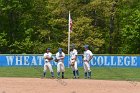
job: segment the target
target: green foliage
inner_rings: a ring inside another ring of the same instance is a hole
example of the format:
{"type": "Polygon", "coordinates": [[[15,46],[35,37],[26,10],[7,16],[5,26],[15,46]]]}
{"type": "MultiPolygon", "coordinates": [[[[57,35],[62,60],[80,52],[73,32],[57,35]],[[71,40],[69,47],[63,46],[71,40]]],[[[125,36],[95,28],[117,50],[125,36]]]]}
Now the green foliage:
{"type": "Polygon", "coordinates": [[[7,47],[8,41],[6,39],[6,34],[4,33],[0,33],[0,52],[5,52],[3,50],[7,47]]]}
{"type": "Polygon", "coordinates": [[[74,25],[73,28],[74,31],[71,33],[71,42],[77,44],[76,46],[78,46],[80,50],[81,49],[84,47],[82,46],[86,44],[91,45],[89,46],[93,49],[94,46],[96,48],[92,51],[96,52],[99,51],[99,48],[102,47],[103,43],[104,45],[104,40],[102,39],[102,35],[103,34],[99,33],[98,29],[94,28],[95,27],[91,25],[92,23],[92,19],[85,17],[79,17],[81,18],[77,18],[77,20],[76,20],[74,25]]]}
{"type": "Polygon", "coordinates": [[[122,26],[121,30],[122,40],[122,44],[123,48],[122,49],[122,53],[139,53],[140,49],[139,47],[140,45],[140,41],[139,43],[140,39],[140,9],[137,7],[140,7],[140,3],[137,2],[137,0],[133,1],[132,3],[132,1],[128,3],[130,3],[130,6],[126,8],[129,8],[129,10],[124,9],[122,10],[121,11],[123,15],[123,16],[127,16],[128,17],[123,17],[121,21],[122,26]]]}
{"type": "Polygon", "coordinates": [[[60,46],[62,47],[67,54],[68,32],[68,14],[71,10],[71,15],[73,22],[73,30],[71,34],[71,43],[74,43],[78,49],[79,53],[83,53],[83,45],[88,44],[90,45],[90,49],[95,53],[109,53],[109,47],[111,43],[112,49],[112,53],[140,53],[140,22],[140,4],[139,0],[29,0],[13,0],[0,0],[0,43],[0,49],[1,53],[43,53],[47,47],[51,47],[54,54],[60,46]],[[113,19],[111,24],[111,18],[113,19]],[[112,32],[110,32],[111,30],[112,28],[112,32]]]}

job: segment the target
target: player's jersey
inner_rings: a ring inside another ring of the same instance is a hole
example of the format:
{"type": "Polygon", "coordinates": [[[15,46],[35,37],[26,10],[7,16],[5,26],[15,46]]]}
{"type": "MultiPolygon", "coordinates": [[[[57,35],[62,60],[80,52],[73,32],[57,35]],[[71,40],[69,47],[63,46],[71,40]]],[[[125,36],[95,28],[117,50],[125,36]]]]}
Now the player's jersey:
{"type": "Polygon", "coordinates": [[[70,51],[70,58],[71,60],[77,56],[77,50],[75,49],[72,51],[70,51]]]}
{"type": "Polygon", "coordinates": [[[84,50],[84,56],[83,54],[84,58],[83,60],[85,60],[89,61],[91,56],[93,56],[93,54],[90,50],[86,50],[85,52],[84,50]]]}
{"type": "Polygon", "coordinates": [[[61,53],[57,52],[56,55],[56,57],[59,61],[57,62],[63,62],[64,59],[59,60],[61,57],[65,57],[65,53],[63,52],[61,53]]]}
{"type": "MultiPolygon", "coordinates": [[[[46,57],[46,56],[50,58],[52,57],[52,53],[48,52],[50,53],[44,53],[44,57],[46,57]]],[[[45,60],[46,62],[50,62],[50,60],[46,59],[45,60]]]]}

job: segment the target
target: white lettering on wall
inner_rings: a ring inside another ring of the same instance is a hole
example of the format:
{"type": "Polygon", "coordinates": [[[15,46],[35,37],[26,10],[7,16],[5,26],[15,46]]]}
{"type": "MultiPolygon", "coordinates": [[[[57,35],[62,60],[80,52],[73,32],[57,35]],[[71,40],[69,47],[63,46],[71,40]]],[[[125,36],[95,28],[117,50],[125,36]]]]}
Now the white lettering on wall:
{"type": "Polygon", "coordinates": [[[29,65],[29,56],[24,56],[24,65],[29,65]]]}
{"type": "Polygon", "coordinates": [[[32,60],[31,66],[32,65],[37,65],[36,61],[35,56],[31,56],[33,57],[32,60]]]}
{"type": "Polygon", "coordinates": [[[16,56],[16,65],[22,65],[22,56],[16,56]]]}
{"type": "Polygon", "coordinates": [[[123,57],[122,56],[118,56],[118,66],[123,66],[123,57]]]}
{"type": "Polygon", "coordinates": [[[129,66],[130,64],[130,57],[126,56],[124,59],[124,64],[125,66],[129,66]]]}
{"type": "Polygon", "coordinates": [[[98,65],[101,66],[103,65],[103,57],[101,56],[99,56],[97,62],[98,60],[98,65]]]}
{"type": "MultiPolygon", "coordinates": [[[[95,56],[91,59],[90,64],[93,66],[114,66],[118,67],[116,66],[121,67],[136,67],[140,64],[138,64],[139,57],[137,56],[95,56]]],[[[38,65],[42,66],[44,62],[44,60],[43,56],[39,55],[40,56],[32,56],[28,55],[30,56],[26,55],[25,56],[23,55],[15,55],[11,56],[5,56],[5,58],[4,62],[6,62],[6,65],[11,66],[23,66],[21,65],[25,66],[34,65],[38,65]]],[[[77,60],[78,66],[80,65],[81,67],[83,62],[82,59],[80,57],[77,57],[77,60]]],[[[52,61],[51,64],[53,65],[57,65],[57,62],[52,61]]],[[[65,62],[65,65],[69,64],[68,63],[68,60],[66,60],[67,62],[65,62]]]]}
{"type": "Polygon", "coordinates": [[[37,64],[42,65],[43,56],[37,56],[38,61],[39,63],[37,64]]]}
{"type": "Polygon", "coordinates": [[[6,56],[7,64],[9,65],[13,65],[13,62],[14,56],[6,56]]]}
{"type": "Polygon", "coordinates": [[[114,56],[111,56],[111,64],[109,65],[114,66],[116,66],[116,62],[114,62],[114,56]]]}
{"type": "Polygon", "coordinates": [[[131,62],[132,60],[131,66],[137,66],[137,61],[136,63],[137,57],[132,57],[132,58],[131,62]]]}
{"type": "Polygon", "coordinates": [[[94,56],[91,61],[91,65],[95,66],[96,64],[96,57],[94,56]],[[94,61],[95,58],[95,63],[94,61]]]}
{"type": "Polygon", "coordinates": [[[104,56],[104,64],[105,66],[109,66],[109,62],[107,60],[107,56],[104,56]]]}

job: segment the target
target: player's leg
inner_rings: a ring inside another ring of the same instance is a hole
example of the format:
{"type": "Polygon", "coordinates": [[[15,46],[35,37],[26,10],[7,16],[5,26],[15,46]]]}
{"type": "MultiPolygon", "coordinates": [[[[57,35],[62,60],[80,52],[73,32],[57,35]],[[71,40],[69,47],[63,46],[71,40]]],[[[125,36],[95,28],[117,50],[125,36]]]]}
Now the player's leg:
{"type": "Polygon", "coordinates": [[[74,77],[72,78],[76,78],[76,72],[77,71],[73,70],[73,75],[74,77]]]}
{"type": "Polygon", "coordinates": [[[79,73],[77,63],[77,61],[76,61],[74,66],[77,78],[79,78],[79,73]]]}
{"type": "Polygon", "coordinates": [[[57,67],[57,77],[60,78],[60,62],[58,62],[57,67]]]}
{"type": "Polygon", "coordinates": [[[73,66],[71,66],[73,73],[74,78],[76,78],[76,74],[75,67],[73,66]]]}
{"type": "Polygon", "coordinates": [[[62,80],[64,78],[64,74],[65,70],[64,63],[61,62],[60,69],[61,67],[62,76],[62,80]]]}
{"type": "Polygon", "coordinates": [[[46,76],[47,66],[46,62],[44,65],[43,76],[44,78],[46,76]]]}
{"type": "Polygon", "coordinates": [[[51,73],[51,76],[54,77],[54,73],[52,67],[52,66],[49,62],[48,67],[51,73]]]}
{"type": "Polygon", "coordinates": [[[87,65],[88,74],[88,78],[91,78],[91,74],[90,65],[89,63],[85,64],[87,65]]]}
{"type": "Polygon", "coordinates": [[[86,64],[88,63],[86,62],[83,63],[84,69],[85,74],[84,72],[84,77],[86,80],[87,76],[88,69],[86,64]]]}

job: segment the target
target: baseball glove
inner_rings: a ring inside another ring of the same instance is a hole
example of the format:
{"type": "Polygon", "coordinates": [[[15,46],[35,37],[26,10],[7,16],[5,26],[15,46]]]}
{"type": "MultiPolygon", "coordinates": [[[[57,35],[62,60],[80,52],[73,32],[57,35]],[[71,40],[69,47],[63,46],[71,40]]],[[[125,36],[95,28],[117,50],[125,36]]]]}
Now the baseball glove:
{"type": "Polygon", "coordinates": [[[75,64],[75,62],[71,62],[70,66],[74,66],[75,64]]]}
{"type": "Polygon", "coordinates": [[[46,56],[44,58],[49,60],[53,60],[53,58],[51,56],[50,58],[46,56]]]}
{"type": "Polygon", "coordinates": [[[50,59],[49,57],[49,60],[53,60],[52,56],[50,59]]]}
{"type": "Polygon", "coordinates": [[[58,62],[59,61],[56,57],[55,60],[55,62],[58,62]]]}
{"type": "Polygon", "coordinates": [[[74,66],[75,64],[75,60],[71,60],[70,66],[74,66]]]}

